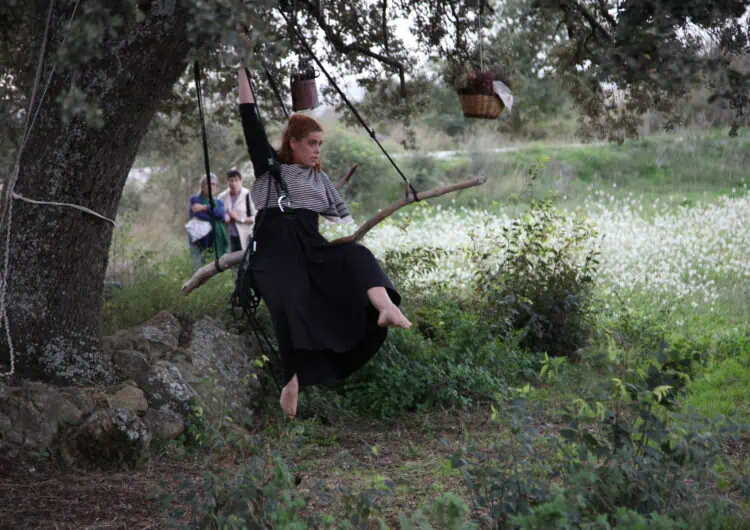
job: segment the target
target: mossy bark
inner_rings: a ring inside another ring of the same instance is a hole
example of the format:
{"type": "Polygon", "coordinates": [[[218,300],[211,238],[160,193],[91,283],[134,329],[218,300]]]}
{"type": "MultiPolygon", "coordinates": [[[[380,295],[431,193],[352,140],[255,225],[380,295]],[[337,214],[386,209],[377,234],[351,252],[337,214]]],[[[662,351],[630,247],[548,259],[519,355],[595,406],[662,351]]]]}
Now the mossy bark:
{"type": "MultiPolygon", "coordinates": [[[[30,199],[78,204],[114,220],[125,181],[152,117],[184,69],[190,46],[187,36],[185,8],[175,1],[152,2],[144,20],[127,24],[116,39],[106,45],[106,55],[71,73],[57,66],[21,158],[20,174],[14,192],[30,199]],[[57,98],[73,84],[82,90],[101,108],[104,127],[94,128],[79,118],[65,122],[57,98]]],[[[113,378],[112,363],[100,349],[100,316],[103,284],[113,226],[94,216],[65,206],[35,205],[17,199],[13,201],[8,278],[7,307],[16,354],[16,372],[22,377],[65,383],[86,384],[104,382],[113,378]]],[[[52,39],[48,47],[40,92],[52,70],[57,43],[62,39],[71,8],[62,1],[54,13],[52,39]]],[[[7,370],[10,353],[3,334],[0,349],[0,370],[7,370]]],[[[4,242],[8,223],[0,227],[0,241],[4,242]]]]}

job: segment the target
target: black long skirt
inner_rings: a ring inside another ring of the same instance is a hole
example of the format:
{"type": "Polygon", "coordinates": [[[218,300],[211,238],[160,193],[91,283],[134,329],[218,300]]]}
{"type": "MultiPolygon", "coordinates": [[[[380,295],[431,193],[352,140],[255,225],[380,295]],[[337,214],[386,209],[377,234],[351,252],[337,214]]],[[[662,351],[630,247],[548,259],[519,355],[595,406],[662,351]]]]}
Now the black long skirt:
{"type": "Polygon", "coordinates": [[[301,386],[331,383],[346,377],[362,367],[378,350],[386,338],[387,329],[377,326],[378,313],[368,300],[367,290],[373,287],[384,287],[395,304],[400,305],[400,296],[372,253],[365,247],[356,243],[332,245],[318,232],[318,213],[308,210],[262,209],[257,216],[256,249],[248,266],[256,287],[270,312],[284,367],[285,384],[296,374],[301,386]]]}

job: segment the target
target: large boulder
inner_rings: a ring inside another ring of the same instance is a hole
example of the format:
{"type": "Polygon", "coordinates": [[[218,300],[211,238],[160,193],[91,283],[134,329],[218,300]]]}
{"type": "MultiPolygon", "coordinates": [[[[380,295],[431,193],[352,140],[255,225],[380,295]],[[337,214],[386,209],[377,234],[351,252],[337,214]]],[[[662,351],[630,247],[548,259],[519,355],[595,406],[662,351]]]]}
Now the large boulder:
{"type": "Polygon", "coordinates": [[[145,392],[149,406],[153,408],[165,407],[179,414],[187,414],[191,411],[193,399],[196,397],[196,393],[184,379],[180,370],[175,364],[165,360],[161,360],[153,364],[148,372],[137,380],[138,385],[145,392]]]}
{"type": "Polygon", "coordinates": [[[58,434],[66,425],[78,424],[84,413],[62,393],[48,384],[37,382],[24,381],[18,386],[10,386],[0,382],[0,444],[4,442],[34,453],[45,452],[52,447],[58,434]]]}
{"type": "Polygon", "coordinates": [[[210,417],[223,417],[228,414],[236,420],[247,417],[262,403],[262,388],[257,376],[262,368],[261,354],[256,342],[248,336],[235,335],[224,330],[218,321],[210,318],[205,318],[195,322],[192,327],[192,333],[185,360],[179,364],[184,378],[200,396],[206,413],[210,417]]]}
{"type": "Polygon", "coordinates": [[[141,378],[150,370],[149,358],[148,354],[145,354],[136,350],[128,349],[123,350],[117,350],[113,352],[112,358],[117,370],[121,377],[132,380],[137,380],[141,378]]]}
{"type": "Polygon", "coordinates": [[[216,319],[208,318],[192,321],[186,318],[182,321],[170,313],[161,312],[144,324],[120,331],[104,340],[122,379],[132,379],[143,390],[150,407],[156,409],[165,407],[180,415],[191,414],[196,397],[210,420],[230,416],[234,419],[244,419],[261,404],[262,390],[258,377],[263,365],[257,341],[250,336],[228,333],[216,319]]]}
{"type": "Polygon", "coordinates": [[[70,465],[137,464],[144,456],[152,439],[166,441],[180,436],[194,414],[204,414],[207,421],[224,421],[228,415],[234,420],[229,427],[241,431],[240,425],[247,422],[261,403],[263,395],[259,377],[265,363],[256,341],[250,337],[229,333],[215,319],[205,318],[194,322],[163,312],[142,325],[125,330],[104,339],[105,348],[117,371],[119,384],[111,386],[60,387],[45,383],[24,381],[13,387],[0,380],[0,452],[11,455],[23,450],[35,455],[60,453],[70,465]]]}
{"type": "Polygon", "coordinates": [[[0,451],[11,456],[22,450],[32,457],[53,454],[59,451],[70,465],[100,464],[111,457],[131,465],[137,463],[147,448],[151,435],[147,426],[137,415],[147,412],[148,406],[143,392],[131,381],[111,388],[83,387],[56,387],[47,383],[23,381],[16,387],[0,382],[0,451]]]}
{"type": "Polygon", "coordinates": [[[138,413],[145,413],[148,409],[148,404],[143,391],[130,382],[124,384],[108,399],[110,408],[116,409],[123,408],[138,413]]]}
{"type": "Polygon", "coordinates": [[[68,433],[61,447],[61,454],[68,465],[77,465],[84,461],[96,464],[100,467],[111,467],[123,465],[130,467],[138,465],[146,456],[151,439],[151,435],[145,423],[131,410],[119,408],[117,409],[100,409],[91,414],[82,424],[68,433]]]}
{"type": "Polygon", "coordinates": [[[175,439],[181,435],[185,429],[185,423],[183,417],[173,411],[167,407],[162,407],[158,409],[149,408],[145,413],[144,420],[155,441],[167,441],[175,439]]]}
{"type": "Polygon", "coordinates": [[[119,352],[125,350],[134,350],[147,356],[151,363],[175,351],[178,347],[182,327],[178,319],[173,315],[165,311],[161,311],[145,323],[131,328],[119,331],[114,335],[104,338],[104,347],[111,352],[119,352]]]}

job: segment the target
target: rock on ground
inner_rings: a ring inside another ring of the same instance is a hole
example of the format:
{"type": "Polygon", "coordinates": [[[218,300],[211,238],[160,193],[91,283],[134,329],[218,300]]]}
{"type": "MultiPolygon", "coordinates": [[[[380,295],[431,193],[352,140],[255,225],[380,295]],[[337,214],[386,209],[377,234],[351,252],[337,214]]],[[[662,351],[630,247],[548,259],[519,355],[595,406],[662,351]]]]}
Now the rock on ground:
{"type": "Polygon", "coordinates": [[[24,381],[14,387],[0,380],[0,452],[11,456],[21,451],[33,456],[52,454],[58,451],[69,465],[97,464],[109,466],[113,464],[135,465],[146,456],[151,440],[167,441],[179,437],[198,406],[208,422],[223,422],[230,416],[236,429],[258,409],[263,399],[263,390],[259,380],[264,363],[255,339],[227,332],[217,320],[206,318],[193,322],[162,311],[145,323],[119,332],[103,340],[105,351],[112,360],[118,377],[118,384],[102,387],[55,386],[47,383],[24,381]]]}

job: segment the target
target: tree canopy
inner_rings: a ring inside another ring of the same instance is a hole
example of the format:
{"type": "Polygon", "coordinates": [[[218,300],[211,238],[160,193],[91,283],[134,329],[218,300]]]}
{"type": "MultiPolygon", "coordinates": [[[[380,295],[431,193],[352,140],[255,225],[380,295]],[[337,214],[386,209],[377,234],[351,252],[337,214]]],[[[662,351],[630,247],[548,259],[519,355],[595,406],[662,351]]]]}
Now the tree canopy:
{"type": "Polygon", "coordinates": [[[615,2],[603,0],[535,0],[531,17],[552,17],[567,32],[568,40],[555,50],[556,68],[586,115],[601,132],[619,130],[621,135],[634,136],[640,116],[647,110],[660,110],[675,117],[679,116],[679,107],[690,90],[700,85],[710,85],[714,97],[725,99],[735,112],[733,131],[747,122],[750,69],[742,62],[750,53],[750,21],[747,15],[750,0],[620,0],[615,2]]]}
{"type": "MultiPolygon", "coordinates": [[[[128,27],[143,20],[153,10],[174,9],[177,17],[182,11],[188,20],[188,36],[193,46],[192,57],[202,59],[208,71],[205,90],[217,102],[215,119],[229,119],[233,111],[234,69],[239,54],[261,73],[264,65],[283,87],[298,58],[307,56],[294,31],[299,28],[337,75],[354,75],[370,96],[366,109],[371,118],[407,120],[428,108],[431,95],[429,88],[440,77],[421,66],[420,56],[432,58],[442,69],[452,63],[479,63],[478,43],[483,37],[488,61],[501,62],[510,72],[524,71],[513,63],[541,62],[550,68],[548,74],[562,81],[575,98],[596,135],[634,135],[641,115],[648,110],[660,110],[678,119],[679,103],[695,85],[710,85],[714,97],[723,98],[736,114],[735,129],[747,122],[750,71],[739,59],[750,54],[750,31],[746,14],[750,0],[437,0],[293,0],[160,2],[139,0],[121,0],[117,2],[56,0],[67,7],[71,21],[55,29],[53,43],[55,65],[70,77],[68,90],[58,99],[68,116],[83,115],[93,124],[97,124],[97,102],[78,88],[75,75],[84,65],[102,58],[128,27]],[[404,43],[396,29],[396,20],[409,21],[413,41],[404,43]],[[240,38],[237,29],[248,26],[252,45],[240,38]],[[293,25],[283,21],[282,10],[293,25]]],[[[0,106],[9,119],[3,121],[2,138],[7,152],[18,145],[18,135],[33,80],[32,64],[41,42],[48,1],[0,0],[0,106]]],[[[196,124],[190,73],[186,72],[160,107],[163,116],[179,114],[180,120],[169,122],[176,137],[196,124]]],[[[281,116],[266,82],[259,83],[269,116],[281,116]]],[[[521,74],[524,94],[537,87],[521,74]]]]}

